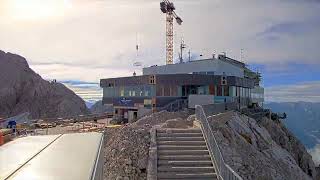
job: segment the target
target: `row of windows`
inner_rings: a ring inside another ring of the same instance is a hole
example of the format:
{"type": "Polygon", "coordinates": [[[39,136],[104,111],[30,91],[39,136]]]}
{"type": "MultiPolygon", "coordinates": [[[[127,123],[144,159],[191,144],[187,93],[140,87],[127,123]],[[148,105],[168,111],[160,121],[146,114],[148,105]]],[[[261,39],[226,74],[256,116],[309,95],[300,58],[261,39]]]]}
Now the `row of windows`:
{"type": "Polygon", "coordinates": [[[137,86],[115,87],[105,87],[103,93],[104,97],[142,97],[165,96],[173,96],[186,97],[191,94],[208,95],[222,96],[239,97],[251,97],[251,93],[256,99],[257,98],[263,97],[263,94],[255,94],[251,92],[251,89],[247,88],[231,86],[217,86],[213,85],[205,86],[194,86],[196,85],[182,86],[169,85],[163,86],[146,85],[142,86],[137,86]]]}
{"type": "Polygon", "coordinates": [[[142,86],[135,86],[117,87],[108,87],[104,88],[103,92],[103,96],[106,97],[150,97],[155,96],[155,87],[152,85],[146,85],[142,86]]]}
{"type": "Polygon", "coordinates": [[[216,73],[214,71],[204,72],[206,71],[202,72],[194,72],[191,74],[195,74],[206,75],[213,75],[216,73]]]}

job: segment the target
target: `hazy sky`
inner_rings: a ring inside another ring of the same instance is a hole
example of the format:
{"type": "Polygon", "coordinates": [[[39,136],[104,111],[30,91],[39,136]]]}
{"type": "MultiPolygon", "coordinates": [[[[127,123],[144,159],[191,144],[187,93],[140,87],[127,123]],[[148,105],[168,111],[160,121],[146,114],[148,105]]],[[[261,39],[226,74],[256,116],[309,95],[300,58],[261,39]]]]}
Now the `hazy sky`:
{"type": "MultiPolygon", "coordinates": [[[[165,17],[159,9],[159,0],[0,0],[0,49],[19,54],[27,58],[32,68],[46,79],[56,79],[60,81],[69,81],[70,86],[84,83],[73,81],[84,81],[86,85],[80,85],[80,91],[88,89],[93,86],[91,82],[99,83],[99,79],[104,78],[131,75],[134,70],[139,71],[131,65],[136,61],[140,61],[146,66],[165,63],[165,17]],[[136,57],[135,48],[137,33],[140,46],[140,55],[136,57]]],[[[228,56],[235,58],[240,58],[240,49],[244,49],[245,62],[253,68],[262,72],[264,77],[264,84],[267,88],[267,97],[274,101],[280,101],[279,98],[283,97],[282,101],[294,101],[298,100],[315,101],[320,101],[320,93],[313,87],[320,87],[320,0],[243,0],[239,1],[225,0],[175,0],[177,11],[184,21],[182,27],[175,26],[175,41],[177,45],[183,37],[196,60],[200,53],[209,58],[212,53],[218,53],[226,51],[228,56]]],[[[96,85],[89,92],[97,90],[96,85]]]]}

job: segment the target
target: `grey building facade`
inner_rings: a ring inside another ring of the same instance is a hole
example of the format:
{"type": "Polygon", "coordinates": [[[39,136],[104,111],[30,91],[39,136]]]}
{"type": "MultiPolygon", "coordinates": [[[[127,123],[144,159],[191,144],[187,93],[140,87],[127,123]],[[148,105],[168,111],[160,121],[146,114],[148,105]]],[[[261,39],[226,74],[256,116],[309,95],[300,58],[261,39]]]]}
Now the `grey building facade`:
{"type": "MultiPolygon", "coordinates": [[[[252,93],[255,93],[255,97],[262,90],[256,91],[259,80],[254,73],[247,69],[243,63],[230,59],[220,59],[201,60],[198,62],[193,62],[145,68],[143,70],[144,75],[128,77],[117,78],[101,79],[100,85],[103,89],[103,104],[113,106],[115,110],[115,115],[118,115],[125,119],[136,119],[148,113],[159,110],[164,107],[173,102],[183,100],[188,101],[191,94],[193,100],[198,98],[194,96],[204,96],[211,98],[208,102],[216,103],[231,102],[238,102],[240,106],[244,107],[252,103],[252,93]]],[[[257,101],[261,101],[261,99],[254,98],[257,101]]]]}

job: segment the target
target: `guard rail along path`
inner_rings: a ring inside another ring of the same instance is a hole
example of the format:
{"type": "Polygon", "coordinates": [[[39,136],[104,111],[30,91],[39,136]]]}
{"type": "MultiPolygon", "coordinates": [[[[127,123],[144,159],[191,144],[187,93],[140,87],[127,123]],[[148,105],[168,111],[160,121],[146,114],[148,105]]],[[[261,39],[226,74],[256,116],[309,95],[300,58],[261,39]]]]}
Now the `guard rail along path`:
{"type": "Polygon", "coordinates": [[[219,180],[244,180],[227,164],[226,164],[224,160],[221,152],[212,129],[202,106],[198,105],[196,105],[196,119],[200,121],[202,132],[203,130],[204,137],[207,144],[212,161],[216,168],[216,172],[219,180]]]}

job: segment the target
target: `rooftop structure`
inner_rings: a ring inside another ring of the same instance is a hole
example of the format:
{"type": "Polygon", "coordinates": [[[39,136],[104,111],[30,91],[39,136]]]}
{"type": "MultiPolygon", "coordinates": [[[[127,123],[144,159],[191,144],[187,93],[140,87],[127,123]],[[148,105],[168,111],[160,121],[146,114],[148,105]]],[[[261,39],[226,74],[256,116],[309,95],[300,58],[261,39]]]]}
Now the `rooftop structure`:
{"type": "Polygon", "coordinates": [[[212,59],[206,59],[187,62],[168,65],[158,66],[157,65],[149,67],[143,68],[143,75],[160,74],[197,74],[218,75],[235,76],[237,77],[244,78],[245,74],[244,70],[245,68],[245,64],[236,60],[227,57],[223,55],[219,55],[218,58],[213,57],[212,59]]]}

